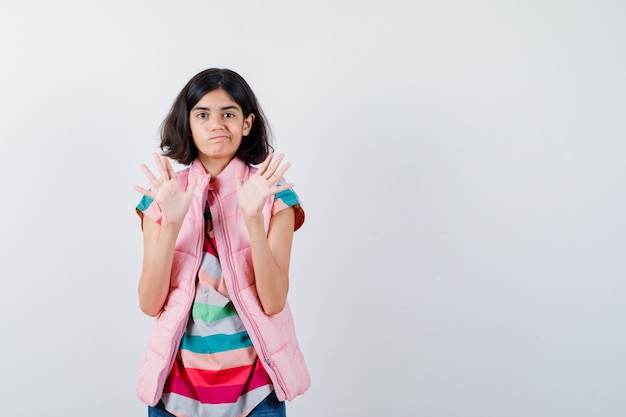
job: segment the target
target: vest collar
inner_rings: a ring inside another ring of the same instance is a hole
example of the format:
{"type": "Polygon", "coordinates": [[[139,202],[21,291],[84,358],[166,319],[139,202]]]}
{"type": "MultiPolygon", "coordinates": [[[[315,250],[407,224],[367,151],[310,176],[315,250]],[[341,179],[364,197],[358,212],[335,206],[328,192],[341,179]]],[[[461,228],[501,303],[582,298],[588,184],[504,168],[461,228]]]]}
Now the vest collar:
{"type": "MultiPolygon", "coordinates": [[[[243,160],[235,156],[210,184],[209,182],[209,188],[222,193],[236,190],[236,172],[241,171],[244,176],[244,181],[248,174],[248,167],[243,160]]],[[[210,175],[206,173],[206,171],[198,157],[192,163],[190,170],[190,175],[195,175],[199,178],[205,178],[210,181],[210,175]]]]}

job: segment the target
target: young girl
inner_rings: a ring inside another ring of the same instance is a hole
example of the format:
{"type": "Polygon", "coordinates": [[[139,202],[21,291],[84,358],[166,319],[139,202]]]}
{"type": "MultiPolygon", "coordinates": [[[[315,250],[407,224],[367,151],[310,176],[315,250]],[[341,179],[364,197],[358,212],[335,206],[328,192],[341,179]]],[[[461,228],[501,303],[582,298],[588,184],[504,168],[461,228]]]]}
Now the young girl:
{"type": "Polygon", "coordinates": [[[273,156],[265,117],[251,88],[239,74],[227,69],[209,69],[196,74],[180,92],[162,126],[161,146],[164,156],[154,155],[158,176],[142,165],[150,185],[149,189],[135,187],[143,196],[136,210],[142,219],[144,247],[143,267],[139,283],[139,300],[142,311],[156,318],[137,384],[138,397],[149,406],[148,416],[285,416],[284,400],[290,400],[308,389],[310,378],[296,338],[293,321],[287,301],[289,265],[293,234],[304,222],[304,213],[291,184],[282,178],[290,163],[281,165],[284,155],[273,156]],[[167,157],[189,166],[175,173],[167,157]]]}

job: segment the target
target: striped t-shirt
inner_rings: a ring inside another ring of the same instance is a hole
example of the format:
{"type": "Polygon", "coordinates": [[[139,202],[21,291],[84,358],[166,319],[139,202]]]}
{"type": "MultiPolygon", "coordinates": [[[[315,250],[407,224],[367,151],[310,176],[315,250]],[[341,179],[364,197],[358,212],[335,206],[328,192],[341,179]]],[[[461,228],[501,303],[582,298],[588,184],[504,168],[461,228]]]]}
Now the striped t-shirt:
{"type": "MultiPolygon", "coordinates": [[[[245,416],[268,395],[272,392],[273,386],[234,307],[222,278],[219,254],[214,235],[208,201],[204,212],[206,229],[204,248],[196,282],[196,292],[190,315],[175,361],[165,384],[162,399],[167,411],[179,417],[194,417],[209,416],[236,417],[245,416]]],[[[275,195],[272,214],[293,206],[300,212],[299,200],[294,191],[290,189],[275,195]]],[[[160,218],[160,210],[149,198],[144,197],[137,208],[158,222],[160,218]]]]}

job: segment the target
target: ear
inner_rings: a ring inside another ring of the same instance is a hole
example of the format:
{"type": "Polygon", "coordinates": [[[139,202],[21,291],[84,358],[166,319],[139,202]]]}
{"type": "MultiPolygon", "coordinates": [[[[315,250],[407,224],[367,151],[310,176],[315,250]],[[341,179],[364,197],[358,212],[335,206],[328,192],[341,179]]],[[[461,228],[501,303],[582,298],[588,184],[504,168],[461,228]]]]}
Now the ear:
{"type": "Polygon", "coordinates": [[[255,114],[251,113],[245,118],[243,128],[243,136],[247,136],[250,132],[255,118],[255,114]]]}

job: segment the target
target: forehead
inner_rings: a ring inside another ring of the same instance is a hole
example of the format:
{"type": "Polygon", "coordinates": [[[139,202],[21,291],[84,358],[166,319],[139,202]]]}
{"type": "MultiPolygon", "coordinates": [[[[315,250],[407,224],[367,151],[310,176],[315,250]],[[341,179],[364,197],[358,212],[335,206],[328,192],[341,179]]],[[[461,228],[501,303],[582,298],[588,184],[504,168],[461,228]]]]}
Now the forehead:
{"type": "Polygon", "coordinates": [[[204,109],[216,110],[226,108],[231,108],[242,109],[236,102],[225,90],[221,89],[217,89],[209,92],[204,95],[198,102],[194,107],[194,109],[200,107],[204,109]]]}

